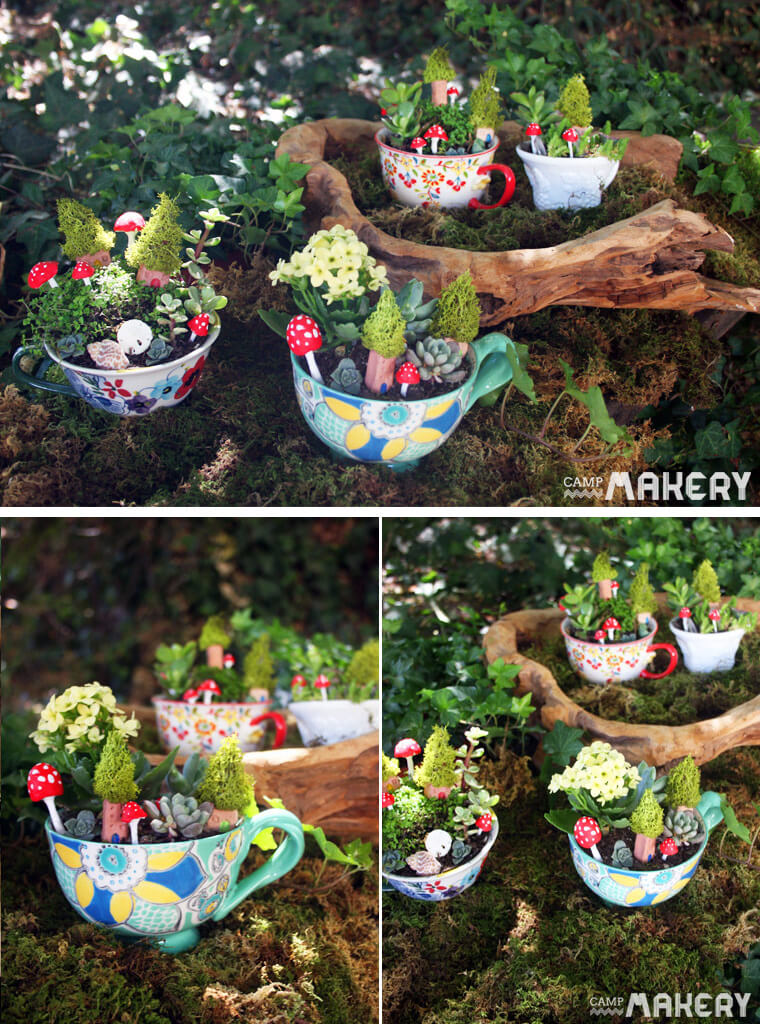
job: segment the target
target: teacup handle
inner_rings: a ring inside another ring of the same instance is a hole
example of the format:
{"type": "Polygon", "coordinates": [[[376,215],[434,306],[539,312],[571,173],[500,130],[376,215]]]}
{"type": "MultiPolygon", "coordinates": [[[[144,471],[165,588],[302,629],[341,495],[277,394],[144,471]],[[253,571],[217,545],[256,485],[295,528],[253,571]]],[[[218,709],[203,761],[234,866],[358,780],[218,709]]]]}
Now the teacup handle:
{"type": "Polygon", "coordinates": [[[287,725],[283,716],[276,712],[265,712],[251,720],[248,725],[251,727],[255,726],[263,721],[270,719],[274,722],[275,728],[275,737],[272,749],[276,749],[282,746],[286,737],[287,725]]]}
{"type": "Polygon", "coordinates": [[[644,678],[653,679],[662,678],[670,674],[676,667],[678,660],[678,652],[673,645],[666,643],[653,644],[648,646],[647,652],[652,652],[662,649],[667,651],[670,656],[670,661],[665,671],[658,673],[651,673],[645,669],[640,673],[640,677],[644,678]]]}
{"type": "Polygon", "coordinates": [[[48,357],[44,358],[38,365],[34,375],[28,373],[21,369],[20,363],[23,357],[32,353],[31,347],[26,346],[16,350],[12,362],[12,374],[18,383],[43,390],[74,397],[78,397],[76,390],[70,385],[52,381],[45,379],[44,374],[53,361],[48,357]]]}
{"type": "Polygon", "coordinates": [[[500,199],[494,204],[484,204],[474,197],[469,201],[468,205],[470,209],[479,209],[483,210],[494,209],[502,206],[509,202],[514,195],[516,184],[516,179],[514,173],[508,165],[498,164],[491,164],[477,168],[477,174],[487,174],[492,171],[496,170],[502,172],[505,177],[505,186],[504,191],[500,199]]]}
{"type": "Polygon", "coordinates": [[[293,869],[303,855],[305,845],[302,825],[296,816],[287,810],[271,809],[257,814],[251,822],[244,825],[249,846],[261,832],[274,828],[282,829],[286,834],[284,839],[267,862],[255,870],[252,874],[237,882],[220,907],[212,916],[214,920],[220,920],[253,892],[258,889],[275,881],[293,869]]]}

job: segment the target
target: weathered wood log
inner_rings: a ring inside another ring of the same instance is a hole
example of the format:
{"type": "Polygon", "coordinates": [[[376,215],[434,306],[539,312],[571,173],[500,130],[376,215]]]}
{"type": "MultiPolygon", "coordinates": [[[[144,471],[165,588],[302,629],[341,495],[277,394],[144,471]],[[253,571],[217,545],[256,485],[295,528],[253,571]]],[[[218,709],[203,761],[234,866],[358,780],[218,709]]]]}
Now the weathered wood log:
{"type": "MultiPolygon", "coordinates": [[[[654,766],[663,767],[689,753],[700,763],[707,762],[727,750],[746,745],[760,745],[760,695],[716,718],[681,726],[634,724],[604,719],[580,707],[565,694],[548,668],[518,653],[518,643],[539,639],[551,639],[560,635],[560,624],[566,615],[559,609],[521,610],[507,615],[491,626],[483,640],[488,663],[501,659],[508,663],[521,666],[517,693],[531,692],[545,728],[551,729],[557,720],[584,730],[594,738],[609,742],[633,763],[643,760],[654,766]]],[[[743,611],[760,611],[760,602],[739,598],[736,606],[743,611]]],[[[657,595],[660,606],[664,609],[665,595],[657,595]]]]}
{"type": "MultiPolygon", "coordinates": [[[[378,842],[379,782],[379,733],[375,732],[328,746],[305,748],[285,748],[243,754],[243,761],[246,769],[254,778],[257,801],[262,810],[266,808],[264,797],[278,797],[301,821],[322,827],[328,835],[344,840],[356,838],[378,842]]],[[[150,762],[156,765],[165,755],[149,755],[150,762]]],[[[181,767],[185,758],[178,758],[175,763],[181,767]]]]}
{"type": "MultiPolygon", "coordinates": [[[[707,249],[733,252],[732,236],[700,214],[679,208],[668,199],[637,215],[561,245],[542,249],[482,252],[423,245],[393,237],[376,228],[356,207],[345,176],[328,162],[347,147],[369,147],[380,124],[356,119],[326,119],[290,127],[281,137],[276,152],[310,165],[304,197],[306,222],[314,229],[340,224],[352,229],[367,244],[372,255],[387,267],[390,285],[397,290],[413,276],[422,281],[427,296],[436,296],[460,274],[470,271],[483,308],[482,326],[494,326],[516,316],[531,313],[551,305],[575,305],[614,308],[674,309],[691,313],[710,308],[760,313],[760,290],[723,283],[696,273],[707,249]]],[[[650,159],[640,147],[633,145],[630,159],[635,161],[637,149],[644,164],[650,159]]]]}

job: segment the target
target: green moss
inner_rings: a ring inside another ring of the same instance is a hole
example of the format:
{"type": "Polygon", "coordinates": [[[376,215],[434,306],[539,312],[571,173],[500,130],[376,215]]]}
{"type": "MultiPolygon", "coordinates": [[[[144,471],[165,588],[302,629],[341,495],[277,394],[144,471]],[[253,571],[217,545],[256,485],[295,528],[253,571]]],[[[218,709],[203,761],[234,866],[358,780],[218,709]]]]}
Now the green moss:
{"type": "Polygon", "coordinates": [[[607,552],[601,552],[595,558],[592,569],[592,578],[593,582],[598,583],[604,580],[612,580],[617,578],[617,572],[612,566],[607,552]]]}
{"type": "Polygon", "coordinates": [[[114,233],[105,230],[92,211],[75,200],[63,198],[57,201],[59,231],[65,236],[63,251],[71,260],[76,260],[86,255],[91,255],[104,250],[108,253],[113,246],[115,238],[114,233]]]}
{"type": "Polygon", "coordinates": [[[197,794],[198,802],[210,801],[219,809],[236,810],[242,814],[253,803],[254,793],[251,777],[246,774],[242,760],[242,756],[237,735],[225,737],[219,749],[209,760],[207,774],[197,794]]]}
{"type": "Polygon", "coordinates": [[[423,81],[427,84],[437,81],[445,80],[447,81],[455,77],[456,72],[450,61],[448,51],[445,47],[438,47],[432,51],[426,63],[423,75],[423,81]]]}
{"type": "Polygon", "coordinates": [[[454,786],[457,782],[457,775],[455,770],[456,752],[449,742],[449,733],[443,726],[435,726],[425,745],[422,763],[415,771],[415,781],[417,785],[423,788],[429,785],[436,787],[447,787],[454,786]]]}
{"type": "Polygon", "coordinates": [[[113,730],[108,735],[100,760],[96,766],[93,778],[94,792],[104,800],[114,803],[124,803],[135,798],[138,792],[135,780],[135,768],[130,757],[125,736],[113,730]]]}
{"type": "Polygon", "coordinates": [[[436,337],[451,337],[462,344],[471,342],[477,337],[480,321],[481,309],[470,273],[467,270],[442,291],[434,318],[431,325],[431,331],[436,337]]]}
{"type": "Polygon", "coordinates": [[[694,572],[692,580],[692,587],[704,600],[712,603],[720,601],[720,588],[717,575],[710,561],[704,559],[694,572]]]}
{"type": "Polygon", "coordinates": [[[394,358],[402,355],[406,347],[404,336],[406,322],[396,302],[393,292],[389,289],[384,289],[375,308],[364,323],[361,336],[362,344],[385,358],[394,358]]]}
{"type": "Polygon", "coordinates": [[[368,688],[375,687],[379,684],[380,674],[380,645],[378,640],[370,640],[354,653],[344,673],[344,681],[351,688],[368,688]]]}
{"type": "Polygon", "coordinates": [[[663,812],[651,790],[646,789],[638,805],[631,815],[631,828],[634,832],[654,839],[661,834],[663,825],[663,812]]]}
{"type": "Polygon", "coordinates": [[[666,790],[667,803],[671,807],[677,807],[681,806],[695,808],[699,802],[701,794],[700,787],[700,772],[690,754],[689,754],[670,770],[666,790]]]}
{"type": "Polygon", "coordinates": [[[400,776],[400,769],[398,759],[388,757],[383,751],[382,756],[382,779],[384,783],[395,777],[400,776]]]}
{"type": "Polygon", "coordinates": [[[207,620],[201,632],[198,642],[198,646],[200,650],[204,651],[210,647],[217,646],[227,647],[230,642],[230,636],[226,622],[223,616],[219,615],[214,615],[207,620]]]}
{"type": "Polygon", "coordinates": [[[266,633],[255,640],[244,659],[243,673],[245,685],[249,689],[263,688],[271,692],[274,688],[276,683],[276,676],[270,650],[270,638],[266,633]]]}
{"type": "Polygon", "coordinates": [[[158,205],[154,207],[145,226],[126,250],[125,258],[130,266],[137,268],[144,266],[149,270],[172,274],[178,273],[181,266],[180,254],[183,240],[182,229],[178,221],[179,211],[178,205],[165,194],[161,192],[158,205]]]}
{"type": "Polygon", "coordinates": [[[642,563],[637,571],[631,585],[629,597],[633,614],[654,613],[657,609],[657,605],[652,587],[649,581],[649,567],[647,563],[642,563]]]}
{"type": "Polygon", "coordinates": [[[495,129],[499,124],[501,117],[501,100],[498,91],[494,88],[496,76],[496,68],[490,65],[481,77],[469,100],[471,124],[475,128],[481,127],[495,129]]]}
{"type": "Polygon", "coordinates": [[[557,105],[558,109],[571,125],[579,127],[586,127],[592,124],[592,113],[590,103],[590,96],[583,75],[577,74],[569,79],[561,91],[557,105]]]}

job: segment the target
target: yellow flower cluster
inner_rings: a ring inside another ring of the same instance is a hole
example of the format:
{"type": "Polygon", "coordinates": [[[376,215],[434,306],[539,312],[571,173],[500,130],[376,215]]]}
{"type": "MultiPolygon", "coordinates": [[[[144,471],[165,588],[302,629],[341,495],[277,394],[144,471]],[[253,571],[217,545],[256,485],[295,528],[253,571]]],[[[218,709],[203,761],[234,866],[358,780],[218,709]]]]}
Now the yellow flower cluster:
{"type": "Polygon", "coordinates": [[[563,772],[552,776],[548,788],[551,793],[559,791],[566,792],[586,790],[600,805],[604,806],[627,796],[640,780],[638,769],[628,763],[620,752],[613,750],[610,744],[600,741],[596,741],[580,751],[573,765],[566,767],[563,772]]]}
{"type": "Polygon", "coordinates": [[[370,256],[367,245],[360,241],[354,232],[338,224],[328,230],[321,230],[312,235],[304,249],[292,254],[289,262],[280,259],[276,269],[269,274],[272,284],[302,282],[307,278],[312,288],[317,289],[325,285],[324,299],[328,306],[338,299],[361,297],[366,291],[375,291],[387,284],[387,270],[370,256]]]}
{"type": "Polygon", "coordinates": [[[40,715],[37,730],[30,735],[42,754],[48,751],[64,751],[71,753],[99,748],[104,742],[109,731],[115,730],[129,737],[135,737],[139,730],[139,722],[116,711],[116,699],[111,689],[96,682],[68,687],[62,694],[52,697],[40,715]]]}

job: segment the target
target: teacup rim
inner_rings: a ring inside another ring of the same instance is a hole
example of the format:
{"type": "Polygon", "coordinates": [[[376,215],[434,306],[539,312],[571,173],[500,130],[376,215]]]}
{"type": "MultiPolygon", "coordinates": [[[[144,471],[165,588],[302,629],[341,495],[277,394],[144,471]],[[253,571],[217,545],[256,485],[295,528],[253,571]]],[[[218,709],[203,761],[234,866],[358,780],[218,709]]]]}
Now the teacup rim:
{"type": "Polygon", "coordinates": [[[273,696],[266,700],[261,701],[235,702],[229,702],[217,701],[207,705],[202,703],[192,703],[179,698],[164,697],[160,695],[154,695],[151,699],[152,703],[156,704],[160,703],[165,704],[186,706],[198,709],[204,709],[207,711],[211,708],[244,708],[249,709],[263,706],[265,704],[270,704],[274,702],[273,696]]]}
{"type": "Polygon", "coordinates": [[[500,143],[499,137],[494,133],[494,143],[487,148],[476,153],[471,152],[463,154],[429,153],[423,153],[419,154],[399,149],[391,145],[379,136],[384,133],[388,133],[387,127],[383,127],[375,133],[374,139],[377,144],[390,151],[406,157],[416,157],[427,160],[432,159],[432,160],[449,159],[462,160],[471,159],[475,157],[479,158],[485,155],[492,155],[498,150],[500,143]]]}
{"type": "Polygon", "coordinates": [[[655,619],[655,629],[644,637],[640,637],[633,640],[627,641],[600,642],[583,640],[572,635],[565,628],[566,623],[571,621],[570,616],[566,616],[560,624],[560,629],[563,637],[577,643],[595,648],[598,647],[610,648],[615,647],[622,647],[651,641],[655,636],[658,630],[659,626],[655,619]]]}
{"type": "Polygon", "coordinates": [[[128,841],[120,843],[112,843],[99,840],[89,840],[56,831],[52,826],[49,819],[45,821],[44,828],[49,837],[59,838],[69,843],[74,843],[90,847],[123,849],[128,848],[142,849],[148,851],[148,855],[184,849],[189,850],[194,844],[209,842],[217,843],[231,835],[236,830],[242,830],[246,822],[254,821],[242,814],[240,820],[226,831],[207,836],[185,839],[162,843],[134,844],[128,841]]]}

